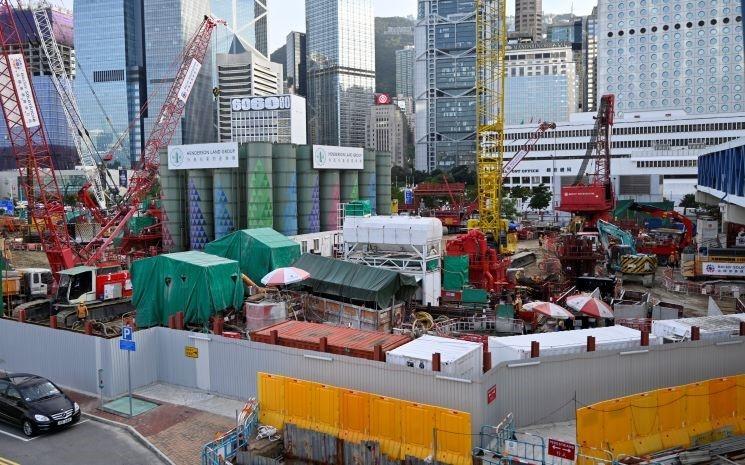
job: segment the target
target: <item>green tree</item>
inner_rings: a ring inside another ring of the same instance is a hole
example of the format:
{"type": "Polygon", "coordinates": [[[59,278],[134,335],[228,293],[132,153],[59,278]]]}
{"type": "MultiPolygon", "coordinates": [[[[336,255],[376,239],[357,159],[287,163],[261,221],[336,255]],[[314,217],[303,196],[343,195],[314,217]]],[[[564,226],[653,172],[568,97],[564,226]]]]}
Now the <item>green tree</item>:
{"type": "Polygon", "coordinates": [[[530,188],[523,186],[514,186],[511,190],[511,197],[515,199],[520,199],[524,201],[531,197],[531,192],[530,188]]]}
{"type": "Polygon", "coordinates": [[[679,204],[679,207],[688,208],[696,208],[698,205],[695,198],[695,194],[690,193],[692,194],[686,194],[681,200],[679,204]]]}
{"type": "Polygon", "coordinates": [[[519,213],[516,206],[516,200],[512,198],[503,198],[501,208],[501,216],[509,220],[514,220],[519,217],[519,213]]]}
{"type": "Polygon", "coordinates": [[[529,203],[529,209],[541,211],[546,209],[550,205],[552,198],[552,194],[548,187],[541,183],[539,186],[533,188],[532,196],[529,203]]]}

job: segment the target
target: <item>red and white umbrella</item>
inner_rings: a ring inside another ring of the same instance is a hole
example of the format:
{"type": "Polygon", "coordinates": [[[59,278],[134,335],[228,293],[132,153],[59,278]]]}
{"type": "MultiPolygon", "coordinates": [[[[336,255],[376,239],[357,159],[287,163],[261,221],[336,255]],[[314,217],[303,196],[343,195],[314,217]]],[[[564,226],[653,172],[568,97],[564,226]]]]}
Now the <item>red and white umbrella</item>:
{"type": "Polygon", "coordinates": [[[282,268],[279,268],[272,271],[265,275],[261,280],[264,285],[271,286],[279,286],[291,284],[303,281],[309,278],[310,274],[306,271],[295,267],[286,267],[282,268]]]}
{"type": "Polygon", "coordinates": [[[566,298],[566,306],[576,311],[595,318],[606,318],[613,319],[614,315],[611,307],[603,301],[590,295],[576,295],[566,298]]]}
{"type": "Polygon", "coordinates": [[[537,301],[524,304],[522,308],[525,310],[536,312],[547,316],[551,318],[560,319],[565,319],[574,318],[573,314],[559,305],[548,302],[537,301]]]}

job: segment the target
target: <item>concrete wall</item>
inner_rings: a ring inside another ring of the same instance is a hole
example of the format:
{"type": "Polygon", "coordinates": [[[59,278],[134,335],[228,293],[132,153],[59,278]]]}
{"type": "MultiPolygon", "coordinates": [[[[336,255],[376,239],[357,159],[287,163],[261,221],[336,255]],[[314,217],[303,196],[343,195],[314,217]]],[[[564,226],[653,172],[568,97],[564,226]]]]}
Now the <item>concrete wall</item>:
{"type": "MultiPolygon", "coordinates": [[[[624,352],[611,351],[586,353],[503,363],[473,380],[459,380],[419,370],[360,359],[269,345],[211,335],[157,328],[135,332],[137,351],[132,356],[133,388],[161,382],[202,389],[220,395],[244,399],[257,394],[257,372],[266,372],[470,412],[474,432],[483,424],[496,424],[508,413],[513,412],[518,426],[569,420],[574,418],[576,408],[603,400],[659,388],[724,376],[745,373],[745,337],[726,342],[687,342],[624,352]],[[185,357],[185,346],[199,347],[199,359],[185,357]],[[490,403],[487,396],[490,390],[496,390],[496,399],[490,403]]],[[[119,351],[117,339],[108,340],[6,320],[0,321],[0,370],[33,372],[50,378],[64,386],[90,393],[97,393],[97,369],[104,369],[104,396],[111,397],[122,394],[127,390],[126,353],[119,351]]]]}

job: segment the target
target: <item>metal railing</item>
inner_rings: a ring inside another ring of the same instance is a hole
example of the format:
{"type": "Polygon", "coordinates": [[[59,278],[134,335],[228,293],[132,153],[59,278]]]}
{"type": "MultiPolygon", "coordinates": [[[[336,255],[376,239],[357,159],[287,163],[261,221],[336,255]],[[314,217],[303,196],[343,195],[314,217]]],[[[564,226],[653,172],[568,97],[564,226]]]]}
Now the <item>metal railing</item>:
{"type": "Polygon", "coordinates": [[[201,454],[201,465],[224,465],[226,460],[232,461],[236,456],[239,450],[247,446],[249,439],[256,431],[258,426],[259,408],[258,404],[254,399],[250,399],[244,408],[238,421],[236,427],[213,441],[203,446],[201,454]]]}

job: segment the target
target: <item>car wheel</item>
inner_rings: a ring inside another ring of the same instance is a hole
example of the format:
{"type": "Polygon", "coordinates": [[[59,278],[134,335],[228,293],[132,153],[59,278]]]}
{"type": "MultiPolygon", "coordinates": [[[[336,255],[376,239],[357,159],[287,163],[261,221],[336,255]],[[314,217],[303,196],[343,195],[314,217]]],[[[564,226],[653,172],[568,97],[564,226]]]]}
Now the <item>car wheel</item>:
{"type": "Polygon", "coordinates": [[[32,423],[28,420],[25,420],[22,425],[23,433],[28,437],[33,437],[36,433],[32,423]]]}

